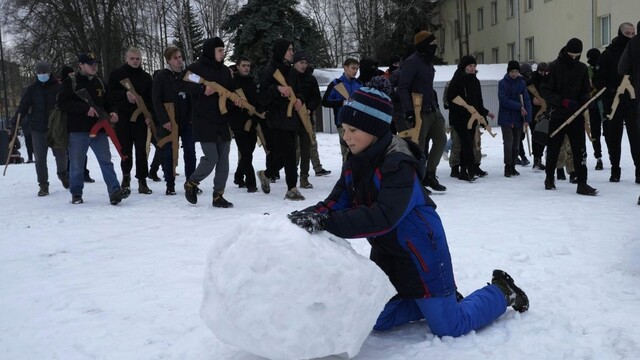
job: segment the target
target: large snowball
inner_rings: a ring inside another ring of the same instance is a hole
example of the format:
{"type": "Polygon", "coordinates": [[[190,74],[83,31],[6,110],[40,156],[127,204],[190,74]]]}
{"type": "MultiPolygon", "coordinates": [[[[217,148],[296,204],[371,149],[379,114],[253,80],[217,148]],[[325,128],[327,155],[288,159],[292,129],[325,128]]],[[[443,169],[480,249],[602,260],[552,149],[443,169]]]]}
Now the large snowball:
{"type": "Polygon", "coordinates": [[[204,281],[204,294],[201,310],[201,317],[217,338],[253,354],[274,359],[305,359],[335,355],[356,356],[385,304],[395,292],[387,277],[373,262],[355,253],[348,242],[324,232],[312,235],[292,224],[283,216],[257,216],[248,216],[224,234],[215,237],[208,258],[204,281]]]}

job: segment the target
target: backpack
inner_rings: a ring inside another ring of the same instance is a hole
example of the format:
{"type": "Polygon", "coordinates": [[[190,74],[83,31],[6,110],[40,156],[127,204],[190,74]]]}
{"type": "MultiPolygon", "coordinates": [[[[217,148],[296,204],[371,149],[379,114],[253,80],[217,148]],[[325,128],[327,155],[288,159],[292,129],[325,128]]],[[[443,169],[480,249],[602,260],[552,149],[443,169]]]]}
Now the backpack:
{"type": "MultiPolygon", "coordinates": [[[[47,141],[48,146],[54,149],[66,149],[68,145],[67,118],[67,113],[63,111],[57,106],[50,112],[48,120],[47,141]]],[[[72,90],[75,94],[77,83],[75,76],[70,76],[72,84],[72,90]]],[[[100,78],[98,78],[104,91],[104,84],[100,78]]]]}
{"type": "Polygon", "coordinates": [[[448,110],[450,105],[449,101],[447,100],[447,96],[448,90],[450,83],[450,81],[447,81],[447,83],[445,85],[443,93],[443,107],[448,110]]]}

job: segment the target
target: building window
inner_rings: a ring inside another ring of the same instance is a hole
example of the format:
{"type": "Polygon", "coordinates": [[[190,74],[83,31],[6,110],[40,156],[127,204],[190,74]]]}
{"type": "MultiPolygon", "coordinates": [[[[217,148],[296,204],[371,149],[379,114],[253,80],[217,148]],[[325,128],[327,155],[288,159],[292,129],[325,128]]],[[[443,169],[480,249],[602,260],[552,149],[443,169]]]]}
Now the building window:
{"type": "Polygon", "coordinates": [[[514,0],[507,0],[507,18],[511,18],[515,16],[515,11],[514,0]]]}
{"type": "Polygon", "coordinates": [[[599,18],[600,26],[600,34],[601,46],[606,46],[610,44],[611,36],[611,20],[610,15],[606,15],[599,18]]]}
{"type": "Polygon", "coordinates": [[[513,42],[507,44],[507,52],[508,60],[516,60],[515,47],[515,42],[513,42]]]}
{"type": "Polygon", "coordinates": [[[534,37],[528,37],[530,38],[525,38],[525,55],[526,61],[534,61],[534,55],[535,57],[534,48],[534,37]]]}
{"type": "Polygon", "coordinates": [[[479,8],[477,11],[477,28],[479,31],[483,29],[484,25],[484,17],[483,8],[479,8]]]}
{"type": "Polygon", "coordinates": [[[492,1],[491,4],[491,25],[494,25],[498,23],[498,16],[497,5],[497,1],[492,1]]]}
{"type": "Polygon", "coordinates": [[[533,0],[525,0],[525,11],[529,11],[533,10],[533,0]]]}
{"type": "Polygon", "coordinates": [[[492,48],[491,53],[492,59],[492,63],[499,63],[499,47],[494,47],[496,48],[492,48]]]}
{"type": "Polygon", "coordinates": [[[484,64],[484,52],[477,52],[475,56],[476,60],[478,64],[484,64]]]}

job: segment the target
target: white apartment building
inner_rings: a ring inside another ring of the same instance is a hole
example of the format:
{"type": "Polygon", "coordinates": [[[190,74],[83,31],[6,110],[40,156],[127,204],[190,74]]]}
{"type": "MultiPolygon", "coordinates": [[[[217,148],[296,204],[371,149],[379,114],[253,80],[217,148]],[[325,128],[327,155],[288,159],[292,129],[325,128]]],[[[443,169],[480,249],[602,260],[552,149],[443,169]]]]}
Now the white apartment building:
{"type": "Polygon", "coordinates": [[[571,37],[576,37],[582,40],[584,45],[583,62],[587,50],[593,47],[603,50],[617,34],[619,25],[624,22],[629,22],[635,25],[640,21],[640,0],[441,0],[439,18],[441,28],[436,32],[439,42],[439,54],[448,64],[456,64],[461,55],[471,54],[475,56],[479,64],[505,63],[513,59],[523,62],[553,61],[557,56],[559,51],[571,37]]]}

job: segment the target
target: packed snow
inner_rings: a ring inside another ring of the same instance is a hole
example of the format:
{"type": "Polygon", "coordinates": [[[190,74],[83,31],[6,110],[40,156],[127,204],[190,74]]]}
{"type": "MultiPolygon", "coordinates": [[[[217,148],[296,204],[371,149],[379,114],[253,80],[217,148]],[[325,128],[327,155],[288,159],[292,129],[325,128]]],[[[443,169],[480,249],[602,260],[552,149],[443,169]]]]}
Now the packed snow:
{"type": "Polygon", "coordinates": [[[272,217],[268,214],[243,217],[225,233],[221,234],[210,250],[205,273],[203,302],[201,314],[207,325],[220,340],[254,354],[273,359],[306,359],[337,354],[356,356],[376,321],[377,314],[370,309],[381,309],[396,292],[384,272],[373,263],[353,250],[347,241],[324,232],[310,234],[293,224],[284,216],[272,217]]]}
{"type": "MultiPolygon", "coordinates": [[[[131,196],[116,207],[110,205],[95,157],[89,152],[89,168],[97,183],[84,185],[84,205],[71,205],[71,196],[55,177],[53,156],[49,153],[50,196],[38,197],[34,164],[10,165],[6,177],[0,177],[1,226],[0,239],[0,359],[168,359],[255,360],[262,358],[216,338],[200,316],[205,278],[218,264],[206,264],[211,249],[229,250],[242,240],[229,232],[242,223],[243,240],[278,247],[278,239],[257,230],[272,222],[279,225],[288,242],[298,241],[310,246],[308,233],[284,225],[287,213],[324,200],[338,177],[341,160],[337,134],[318,134],[322,164],[334,173],[327,177],[309,177],[314,189],[301,191],[307,199],[301,202],[284,201],[285,186],[283,179],[272,185],[271,194],[249,193],[234,186],[230,177],[225,197],[236,206],[230,210],[211,207],[212,176],[201,183],[204,193],[196,206],[186,203],[181,186],[184,181],[182,161],[178,168],[178,196],[164,196],[165,184],[149,182],[153,195],[138,194],[135,185],[131,196]]],[[[530,298],[530,310],[522,314],[510,310],[490,326],[458,338],[435,338],[421,321],[387,332],[370,332],[355,360],[464,359],[636,359],[640,357],[640,330],[637,317],[640,304],[640,206],[636,205],[640,188],[635,182],[626,134],[623,143],[621,183],[608,183],[610,167],[605,159],[605,171],[595,171],[589,145],[589,183],[601,192],[595,197],[575,195],[575,185],[559,180],[556,191],[544,191],[544,174],[519,166],[520,177],[504,178],[500,134],[494,139],[483,135],[483,167],[490,175],[471,184],[450,178],[448,165],[442,161],[437,172],[447,191],[433,196],[446,229],[459,291],[465,295],[489,282],[494,267],[508,271],[530,298]]],[[[281,321],[305,321],[285,312],[306,294],[285,295],[263,306],[281,311],[281,321]]],[[[306,258],[313,264],[315,254],[288,251],[263,266],[291,267],[306,258]]],[[[336,269],[337,260],[326,259],[315,271],[323,276],[350,276],[351,268],[336,269]]],[[[254,279],[243,264],[228,263],[229,287],[241,288],[232,278],[254,279]]],[[[255,332],[265,331],[257,325],[274,314],[249,308],[247,314],[255,314],[255,332]]],[[[355,251],[366,257],[370,248],[365,239],[348,240],[355,251]]],[[[286,281],[258,284],[266,295],[288,285],[286,281]]],[[[257,170],[264,168],[264,151],[256,148],[254,163],[257,170]]],[[[308,287],[325,286],[327,298],[338,293],[335,285],[322,282],[308,287]]],[[[372,306],[367,309],[373,318],[383,309],[372,306]]],[[[274,337],[291,334],[273,326],[274,337]]],[[[112,151],[113,160],[120,175],[116,151],[112,151]]],[[[316,323],[296,324],[313,330],[316,323]]],[[[261,256],[246,249],[248,259],[261,256]]],[[[233,144],[231,163],[238,158],[233,144]]],[[[337,327],[323,331],[338,333],[337,327]]],[[[251,325],[251,318],[240,319],[251,325]]],[[[252,251],[265,252],[263,246],[252,251]]]]}

